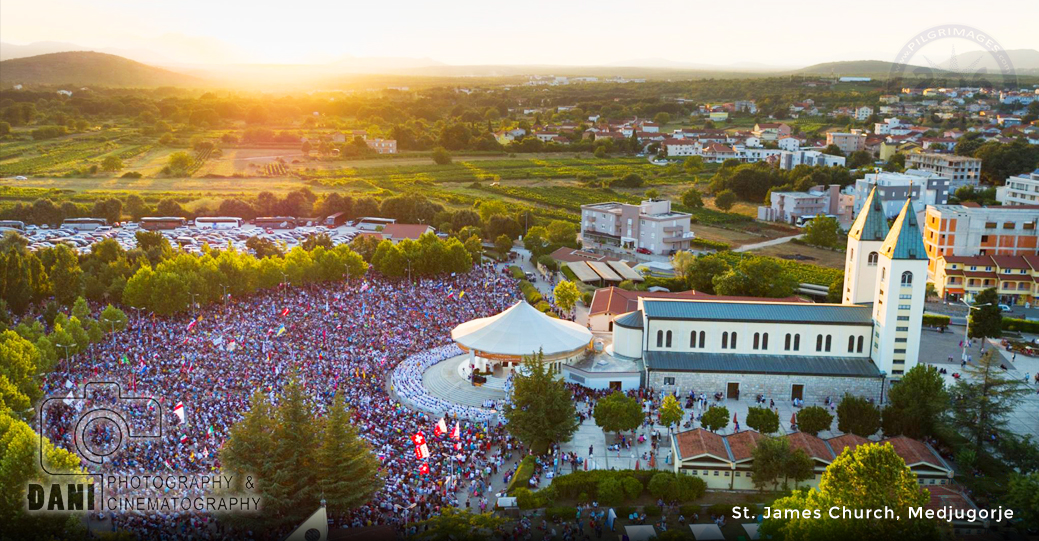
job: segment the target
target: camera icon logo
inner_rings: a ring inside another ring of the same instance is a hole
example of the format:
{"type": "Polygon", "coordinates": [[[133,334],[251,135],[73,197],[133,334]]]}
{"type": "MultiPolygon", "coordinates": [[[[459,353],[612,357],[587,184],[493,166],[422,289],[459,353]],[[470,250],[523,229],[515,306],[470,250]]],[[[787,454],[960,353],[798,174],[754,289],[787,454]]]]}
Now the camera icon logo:
{"type": "Polygon", "coordinates": [[[106,463],[118,459],[121,451],[135,447],[151,440],[160,441],[163,434],[163,408],[155,398],[125,396],[120,385],[113,382],[88,382],[82,386],[82,395],[77,397],[72,389],[66,397],[50,397],[41,402],[38,432],[41,438],[40,453],[40,464],[45,473],[52,475],[73,475],[57,465],[49,463],[49,459],[43,451],[42,439],[47,437],[52,443],[75,453],[81,458],[83,469],[89,474],[101,474],[106,463]]]}

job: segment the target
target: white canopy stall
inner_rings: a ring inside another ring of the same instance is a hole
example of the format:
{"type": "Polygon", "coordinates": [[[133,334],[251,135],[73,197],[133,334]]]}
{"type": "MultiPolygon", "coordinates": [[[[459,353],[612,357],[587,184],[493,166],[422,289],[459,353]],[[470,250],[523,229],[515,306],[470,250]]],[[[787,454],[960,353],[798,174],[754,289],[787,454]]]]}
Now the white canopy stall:
{"type": "Polygon", "coordinates": [[[579,324],[550,317],[524,301],[520,301],[508,309],[494,316],[472,320],[457,326],[451,331],[452,338],[458,346],[470,353],[470,364],[480,371],[493,370],[503,376],[522,363],[523,358],[536,355],[539,351],[543,352],[545,361],[550,363],[554,371],[558,373],[562,365],[581,357],[588,349],[592,340],[591,332],[579,324]]]}

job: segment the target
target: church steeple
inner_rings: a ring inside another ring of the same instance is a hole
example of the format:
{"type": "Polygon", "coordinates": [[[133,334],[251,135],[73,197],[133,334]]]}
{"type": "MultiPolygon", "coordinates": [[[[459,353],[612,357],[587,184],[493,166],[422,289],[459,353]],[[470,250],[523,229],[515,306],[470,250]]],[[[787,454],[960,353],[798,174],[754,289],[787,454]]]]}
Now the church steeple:
{"type": "Polygon", "coordinates": [[[866,199],[862,208],[849,230],[849,238],[865,241],[883,241],[886,237],[889,230],[882,203],[876,193],[876,185],[874,185],[866,199]]]}
{"type": "Polygon", "coordinates": [[[881,248],[880,253],[891,259],[928,259],[923,241],[923,236],[914,212],[911,200],[908,198],[899,215],[896,219],[881,248]]]}

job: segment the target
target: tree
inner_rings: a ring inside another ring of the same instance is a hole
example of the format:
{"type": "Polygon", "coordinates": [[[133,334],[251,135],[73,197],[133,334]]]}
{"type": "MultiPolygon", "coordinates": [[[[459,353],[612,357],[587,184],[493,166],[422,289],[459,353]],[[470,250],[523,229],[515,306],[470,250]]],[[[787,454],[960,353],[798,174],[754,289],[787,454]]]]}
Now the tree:
{"type": "Polygon", "coordinates": [[[275,414],[270,448],[266,454],[261,475],[261,491],[265,498],[264,516],[276,524],[296,524],[305,519],[319,503],[322,496],[315,469],[316,459],[316,444],[320,442],[311,405],[300,383],[293,377],[285,387],[275,414]]]}
{"type": "Polygon", "coordinates": [[[780,426],[778,414],[770,409],[766,408],[750,407],[745,421],[747,426],[764,434],[771,434],[779,431],[780,426]]]}
{"type": "Polygon", "coordinates": [[[440,165],[447,165],[452,163],[452,158],[449,152],[445,148],[441,147],[437,147],[433,149],[432,158],[435,164],[440,165]]]}
{"type": "Polygon", "coordinates": [[[237,479],[244,479],[243,475],[257,476],[263,471],[265,458],[272,445],[272,427],[274,422],[272,409],[265,393],[256,390],[250,400],[250,406],[241,419],[230,428],[229,436],[219,454],[221,462],[229,471],[234,472],[237,479]]]}
{"type": "Polygon", "coordinates": [[[883,411],[883,430],[885,436],[904,435],[916,439],[934,435],[937,427],[942,423],[949,408],[949,395],[944,386],[944,379],[935,366],[919,364],[905,373],[899,384],[890,388],[888,399],[888,404],[883,411]]]}
{"type": "Polygon", "coordinates": [[[821,509],[823,514],[822,521],[807,515],[775,513],[764,521],[761,527],[762,537],[785,539],[906,539],[938,540],[939,536],[936,522],[931,520],[905,520],[911,509],[925,505],[929,498],[927,491],[919,487],[916,477],[894,450],[890,443],[878,444],[866,444],[844,452],[829,466],[823,475],[818,489],[796,491],[791,495],[775,501],[772,506],[773,510],[821,509]],[[850,520],[825,520],[827,509],[832,507],[855,509],[891,509],[896,519],[874,518],[850,520]]]}
{"type": "Polygon", "coordinates": [[[974,338],[992,338],[1001,336],[1002,324],[1002,315],[999,306],[999,298],[995,288],[989,288],[976,295],[974,305],[977,309],[970,310],[969,319],[969,337],[974,338]]]}
{"type": "Polygon", "coordinates": [[[567,245],[576,246],[577,228],[576,224],[561,220],[552,220],[546,228],[548,233],[548,240],[553,243],[567,245]]]}
{"type": "Polygon", "coordinates": [[[50,259],[47,271],[51,284],[51,290],[58,303],[69,305],[80,293],[80,277],[82,272],[79,266],[78,258],[69,246],[60,244],[48,251],[44,259],[50,259]]]}
{"type": "Polygon", "coordinates": [[[109,172],[113,172],[121,170],[124,166],[122,160],[116,156],[112,155],[110,156],[106,156],[102,161],[100,167],[102,171],[109,172]]]}
{"type": "Polygon", "coordinates": [[[666,112],[658,112],[654,117],[654,122],[662,127],[670,122],[671,118],[670,114],[666,112]]]}
{"type": "Polygon", "coordinates": [[[1015,510],[1015,518],[1020,518],[1020,525],[1032,525],[1039,524],[1039,472],[1034,471],[1026,476],[1015,472],[1010,476],[1009,487],[1006,498],[1006,503],[1010,508],[1015,510]]]}
{"type": "Polygon", "coordinates": [[[503,257],[507,257],[512,248],[513,244],[513,240],[506,235],[502,234],[496,238],[494,243],[496,251],[503,257]]]}
{"type": "Polygon", "coordinates": [[[629,430],[634,431],[642,422],[644,417],[641,406],[637,400],[627,396],[619,391],[615,391],[609,395],[597,401],[593,413],[597,426],[601,427],[604,432],[613,432],[618,433],[629,430]]]}
{"type": "Polygon", "coordinates": [[[685,269],[681,274],[685,276],[691,289],[705,293],[711,294],[715,294],[714,277],[725,275],[732,269],[727,261],[721,256],[714,254],[697,256],[685,269]]]}
{"type": "Polygon", "coordinates": [[[833,303],[841,303],[844,289],[844,271],[842,270],[834,279],[829,286],[827,293],[826,302],[833,303]]]}
{"type": "Polygon", "coordinates": [[[553,442],[564,442],[570,439],[578,427],[572,393],[567,389],[562,381],[555,378],[544,359],[543,353],[539,351],[536,355],[524,358],[523,364],[525,371],[514,373],[513,380],[512,400],[503,407],[503,414],[508,422],[510,433],[533,450],[537,454],[543,454],[553,442]]]}
{"type": "Polygon", "coordinates": [[[580,295],[579,291],[574,283],[568,280],[562,280],[553,290],[556,304],[561,308],[568,313],[573,310],[580,295]]]}
{"type": "Polygon", "coordinates": [[[172,174],[177,175],[185,175],[194,163],[194,158],[186,152],[179,151],[173,153],[168,157],[167,166],[172,174]]]}
{"type": "Polygon", "coordinates": [[[1018,377],[1010,379],[1004,375],[1005,371],[1000,366],[1002,356],[994,349],[990,349],[975,363],[969,364],[964,370],[964,374],[956,383],[951,392],[953,402],[952,407],[955,423],[962,432],[967,434],[974,450],[979,457],[985,453],[985,444],[1004,430],[1008,421],[1007,417],[1014,409],[1018,400],[1031,391],[1018,377]]]}
{"type": "Polygon", "coordinates": [[[730,190],[723,190],[715,196],[715,206],[720,210],[726,212],[730,210],[733,207],[737,200],[736,194],[730,190]]]}
{"type": "Polygon", "coordinates": [[[109,304],[105,308],[101,313],[101,317],[99,321],[103,329],[112,332],[124,330],[128,321],[126,314],[121,310],[109,304]]]}
{"type": "Polygon", "coordinates": [[[660,195],[659,189],[651,188],[645,192],[645,197],[650,200],[657,200],[660,195]]]}
{"type": "Polygon", "coordinates": [[[461,509],[449,506],[444,506],[439,514],[416,525],[420,533],[415,537],[419,539],[437,541],[482,541],[491,537],[492,533],[500,526],[506,523],[506,519],[498,516],[491,512],[480,514],[474,513],[467,509],[461,509]]]}
{"type": "Polygon", "coordinates": [[[690,188],[684,192],[683,192],[681,200],[684,206],[695,209],[700,208],[704,205],[701,192],[695,188],[690,188]]]}
{"type": "Polygon", "coordinates": [[[727,427],[730,421],[729,410],[723,406],[712,406],[702,416],[701,423],[704,428],[712,432],[716,432],[727,427]]]}
{"type": "Polygon", "coordinates": [[[753,461],[751,467],[754,485],[760,490],[770,487],[774,490],[778,487],[780,477],[784,475],[785,465],[790,454],[789,441],[785,438],[765,437],[759,441],[752,451],[753,461]]]}
{"type": "Polygon", "coordinates": [[[797,421],[797,425],[800,431],[815,436],[821,431],[830,429],[834,417],[824,408],[819,406],[810,406],[802,409],[796,416],[797,421]]]}
{"type": "Polygon", "coordinates": [[[776,261],[770,258],[762,257],[743,257],[736,267],[721,275],[717,275],[712,279],[714,292],[720,295],[727,295],[778,298],[792,296],[799,284],[794,275],[788,272],[776,261]]]}
{"type": "Polygon", "coordinates": [[[683,168],[687,174],[695,174],[699,172],[703,169],[704,165],[702,157],[698,156],[691,156],[686,158],[683,162],[683,168]]]}
{"type": "Polygon", "coordinates": [[[340,512],[344,512],[363,505],[381,488],[381,480],[378,475],[379,463],[373,454],[369,444],[359,436],[356,426],[352,423],[350,410],[346,407],[343,394],[337,394],[325,418],[321,444],[316,453],[316,471],[322,498],[326,500],[329,507],[340,512]]]}
{"type": "Polygon", "coordinates": [[[844,156],[844,152],[835,144],[830,144],[825,147],[822,151],[823,154],[831,155],[836,156],[844,156]]]}
{"type": "Polygon", "coordinates": [[[684,413],[677,399],[672,394],[668,394],[663,400],[660,409],[659,419],[661,424],[666,425],[669,429],[681,422],[684,413]]]}
{"type": "Polygon", "coordinates": [[[805,243],[812,245],[830,248],[837,246],[839,239],[840,226],[835,218],[828,217],[820,214],[815,217],[805,226],[803,239],[805,243]]]}
{"type": "Polygon", "coordinates": [[[873,435],[881,428],[881,414],[879,408],[864,398],[845,394],[837,408],[838,424],[838,431],[855,434],[867,438],[873,435]]]}

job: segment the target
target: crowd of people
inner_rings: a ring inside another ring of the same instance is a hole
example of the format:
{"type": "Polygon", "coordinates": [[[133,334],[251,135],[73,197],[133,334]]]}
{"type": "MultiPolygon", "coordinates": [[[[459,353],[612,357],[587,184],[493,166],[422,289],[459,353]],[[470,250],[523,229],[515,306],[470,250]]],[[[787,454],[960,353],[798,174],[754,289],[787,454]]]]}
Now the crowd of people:
{"type": "Polygon", "coordinates": [[[462,405],[445,400],[430,393],[423,384],[423,374],[434,365],[462,354],[462,350],[453,343],[418,353],[409,357],[397,365],[392,374],[392,391],[396,397],[413,409],[434,413],[446,413],[450,415],[478,421],[488,421],[495,417],[497,404],[493,402],[484,404],[481,408],[462,405]]]}
{"type": "MultiPolygon", "coordinates": [[[[126,330],[110,334],[46,377],[43,385],[45,396],[62,397],[92,381],[118,382],[126,395],[154,399],[161,407],[165,428],[162,439],[129,444],[104,465],[106,473],[136,474],[174,472],[201,473],[220,471],[220,450],[232,427],[248,408],[250,396],[258,389],[268,394],[274,404],[291,374],[295,374],[313,403],[315,414],[321,416],[338,393],[346,399],[360,434],[370,443],[381,464],[386,486],[367,504],[356,510],[329,510],[331,520],[339,527],[389,525],[402,528],[437,514],[442,505],[459,505],[475,486],[482,497],[492,491],[481,480],[523,456],[520,447],[502,427],[438,402],[421,412],[404,406],[388,392],[390,375],[405,358],[419,359],[402,373],[395,391],[415,401],[413,382],[421,379],[418,366],[458,350],[450,341],[449,329],[463,322],[497,313],[519,299],[515,279],[485,264],[466,274],[412,282],[370,276],[333,284],[278,288],[200,308],[197,313],[168,318],[132,313],[126,330]],[[430,443],[429,474],[422,474],[410,436],[422,430],[430,443]],[[443,414],[453,428],[457,416],[461,439],[433,438],[433,429],[443,414]],[[182,403],[184,420],[173,410],[182,403]]],[[[226,529],[203,512],[109,514],[112,529],[129,529],[142,537],[183,538],[210,537],[226,529]]],[[[43,432],[57,445],[75,451],[74,435],[58,417],[43,432]]],[[[269,537],[269,533],[235,531],[237,537],[269,537]]],[[[154,409],[146,408],[133,415],[154,418],[154,409]]],[[[64,421],[77,414],[75,408],[67,409],[64,421]]]]}

